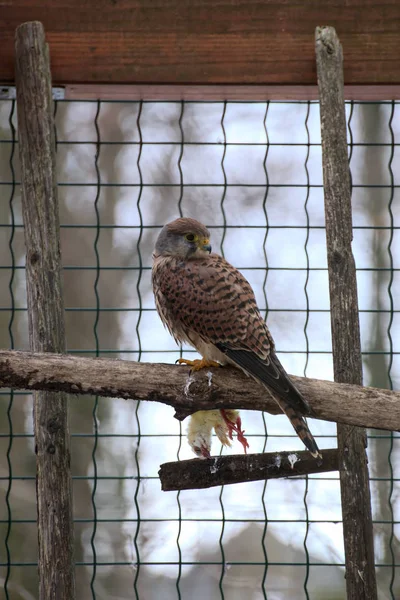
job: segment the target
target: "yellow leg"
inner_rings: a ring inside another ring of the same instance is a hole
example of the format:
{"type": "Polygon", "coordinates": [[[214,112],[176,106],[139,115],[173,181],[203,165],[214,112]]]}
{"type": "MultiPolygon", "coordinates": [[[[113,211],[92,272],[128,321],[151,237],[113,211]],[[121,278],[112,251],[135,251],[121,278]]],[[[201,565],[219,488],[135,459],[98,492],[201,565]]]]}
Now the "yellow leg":
{"type": "Polygon", "coordinates": [[[189,366],[191,366],[191,371],[197,371],[204,368],[215,367],[217,367],[222,366],[217,362],[213,361],[205,359],[206,358],[191,360],[183,358],[181,358],[176,361],[176,363],[181,364],[185,364],[189,366]]]}

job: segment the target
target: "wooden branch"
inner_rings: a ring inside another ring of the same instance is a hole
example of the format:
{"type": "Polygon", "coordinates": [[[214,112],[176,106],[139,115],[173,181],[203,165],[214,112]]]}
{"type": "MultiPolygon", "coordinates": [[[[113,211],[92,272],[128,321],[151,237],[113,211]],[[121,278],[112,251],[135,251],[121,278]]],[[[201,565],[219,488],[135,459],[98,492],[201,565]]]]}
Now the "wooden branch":
{"type": "MultiPolygon", "coordinates": [[[[75,394],[85,394],[160,402],[174,407],[180,420],[198,410],[229,408],[266,411],[272,414],[281,414],[279,407],[265,392],[264,388],[235,368],[227,367],[200,371],[189,376],[189,369],[183,366],[94,358],[84,358],[75,356],[0,350],[0,387],[37,390],[60,390],[75,394]]],[[[301,393],[306,397],[316,418],[350,424],[390,430],[400,430],[400,392],[335,383],[290,375],[301,393]]]]}
{"type": "MultiPolygon", "coordinates": [[[[30,346],[33,351],[65,352],[64,308],[61,285],[61,266],[57,188],[55,162],[55,145],[49,56],[43,26],[37,22],[22,24],[16,31],[15,49],[16,53],[16,73],[19,143],[22,179],[22,199],[26,252],[26,274],[30,346]]],[[[39,556],[39,599],[73,600],[75,596],[75,584],[73,556],[74,545],[72,511],[72,486],[70,466],[70,447],[68,421],[68,403],[66,394],[43,391],[34,395],[34,428],[37,459],[37,487],[39,556]]]]}
{"type": "MultiPolygon", "coordinates": [[[[362,364],[355,261],[352,252],[352,224],[350,178],[347,149],[346,124],[343,85],[343,59],[341,46],[334,27],[325,27],[316,29],[316,49],[318,80],[320,95],[320,109],[326,228],[329,278],[334,376],[336,382],[362,385],[362,364]]],[[[373,600],[377,598],[370,491],[366,451],[367,441],[365,429],[352,427],[338,424],[338,444],[346,571],[347,599],[352,600],[373,600]]]]}
{"type": "Polygon", "coordinates": [[[206,459],[194,459],[165,463],[160,466],[159,474],[162,490],[167,491],[195,489],[202,489],[216,486],[269,479],[291,477],[338,470],[338,453],[336,449],[322,450],[323,461],[321,465],[306,451],[281,452],[241,455],[219,456],[206,459]]]}

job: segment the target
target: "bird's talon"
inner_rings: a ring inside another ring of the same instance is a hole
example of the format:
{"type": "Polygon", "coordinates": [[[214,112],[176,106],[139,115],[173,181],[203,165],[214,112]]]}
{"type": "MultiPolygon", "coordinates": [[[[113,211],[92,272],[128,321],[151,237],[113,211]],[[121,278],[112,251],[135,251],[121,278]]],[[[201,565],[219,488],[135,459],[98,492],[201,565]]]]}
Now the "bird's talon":
{"type": "Polygon", "coordinates": [[[189,374],[196,371],[203,369],[203,368],[218,367],[221,365],[214,361],[208,360],[204,358],[191,360],[182,358],[176,360],[175,363],[188,365],[188,366],[192,367],[189,374]]]}

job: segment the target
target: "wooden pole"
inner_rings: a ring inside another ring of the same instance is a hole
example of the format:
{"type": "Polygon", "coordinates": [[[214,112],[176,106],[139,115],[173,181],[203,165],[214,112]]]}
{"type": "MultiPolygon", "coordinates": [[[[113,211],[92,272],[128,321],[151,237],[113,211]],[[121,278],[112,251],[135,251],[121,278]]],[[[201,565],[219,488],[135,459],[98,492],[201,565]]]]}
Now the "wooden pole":
{"type": "MultiPolygon", "coordinates": [[[[362,385],[362,365],[355,262],[352,252],[352,224],[350,178],[348,161],[343,81],[343,62],[342,49],[334,28],[330,27],[316,28],[316,53],[320,108],[327,246],[331,313],[331,326],[335,382],[362,385]]],[[[345,555],[347,598],[351,600],[373,600],[377,598],[370,491],[366,451],[367,441],[365,429],[344,425],[337,425],[345,555]]]]}
{"type": "MultiPolygon", "coordinates": [[[[16,55],[16,74],[19,144],[22,178],[22,198],[26,251],[26,272],[30,346],[33,352],[65,352],[64,308],[62,294],[58,207],[55,162],[55,147],[49,55],[42,24],[38,22],[23,23],[16,31],[15,45],[16,55]]],[[[39,599],[44,600],[73,600],[75,596],[75,584],[73,558],[72,490],[70,464],[70,447],[68,417],[68,399],[66,393],[46,392],[34,393],[34,420],[35,448],[37,456],[37,486],[39,563],[39,599]]]]}

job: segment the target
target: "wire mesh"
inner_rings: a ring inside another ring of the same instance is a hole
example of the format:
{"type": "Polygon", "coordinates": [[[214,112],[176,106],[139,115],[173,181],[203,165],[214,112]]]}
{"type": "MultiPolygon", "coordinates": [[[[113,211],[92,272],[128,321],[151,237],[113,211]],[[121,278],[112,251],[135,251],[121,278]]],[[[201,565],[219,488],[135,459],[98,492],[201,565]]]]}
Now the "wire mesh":
{"type": "MultiPolygon", "coordinates": [[[[318,104],[313,102],[55,102],[58,171],[68,350],[72,353],[168,363],[193,350],[175,347],[156,315],[150,287],[151,251],[161,226],[181,214],[204,221],[212,232],[213,246],[243,271],[253,286],[260,306],[268,321],[283,364],[290,373],[332,379],[327,267],[326,261],[318,104]]],[[[345,586],[338,474],[254,483],[209,490],[161,493],[157,475],[160,462],[191,457],[181,424],[173,419],[173,411],[164,405],[84,397],[71,399],[72,457],[78,598],[197,599],[287,599],[343,598],[345,586]]],[[[400,114],[397,102],[365,103],[348,103],[349,158],[352,174],[354,245],[358,278],[365,384],[397,389],[400,375],[399,338],[398,191],[395,174],[399,156],[400,114]]],[[[28,393],[0,390],[0,485],[5,499],[0,505],[0,574],[6,598],[36,598],[37,559],[34,450],[31,417],[32,401],[28,393]]],[[[27,321],[17,131],[14,100],[0,102],[0,281],[1,347],[28,348],[27,321]]],[[[399,559],[399,433],[369,431],[369,450],[379,596],[393,599],[400,596],[399,559]]],[[[300,449],[301,445],[285,418],[249,412],[242,415],[252,451],[300,449]]],[[[311,420],[310,427],[322,448],[335,446],[335,425],[311,420]]],[[[214,442],[213,453],[223,452],[214,442]]]]}

